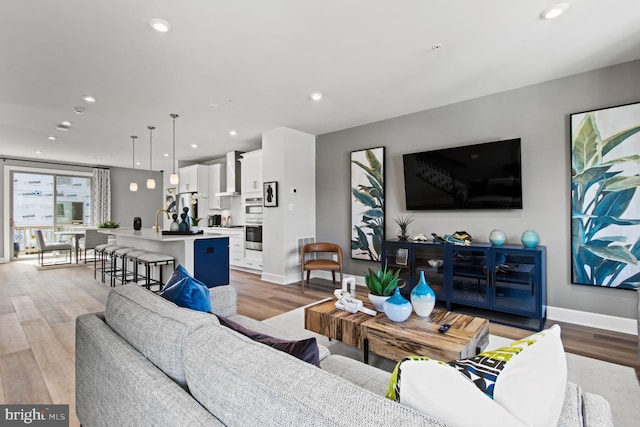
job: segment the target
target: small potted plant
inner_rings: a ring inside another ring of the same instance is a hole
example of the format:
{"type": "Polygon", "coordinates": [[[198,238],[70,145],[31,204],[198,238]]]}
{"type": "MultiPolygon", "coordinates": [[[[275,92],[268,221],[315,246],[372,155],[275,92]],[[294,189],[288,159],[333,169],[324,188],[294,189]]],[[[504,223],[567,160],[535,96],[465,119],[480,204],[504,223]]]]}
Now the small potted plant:
{"type": "Polygon", "coordinates": [[[199,223],[202,219],[203,218],[195,217],[191,217],[191,225],[190,230],[195,233],[199,232],[199,223]]]}
{"type": "Polygon", "coordinates": [[[400,227],[400,233],[397,238],[402,241],[408,240],[408,227],[414,220],[414,218],[410,216],[405,216],[399,215],[395,220],[396,224],[400,227]]]}
{"type": "Polygon", "coordinates": [[[120,224],[110,220],[108,221],[107,221],[98,225],[98,228],[113,228],[113,229],[121,227],[120,226],[120,224]]]}
{"type": "Polygon", "coordinates": [[[383,311],[383,307],[384,301],[392,295],[398,284],[400,270],[395,271],[389,270],[386,264],[384,270],[380,268],[375,272],[370,269],[365,274],[365,283],[369,290],[369,299],[378,311],[383,311]]]}

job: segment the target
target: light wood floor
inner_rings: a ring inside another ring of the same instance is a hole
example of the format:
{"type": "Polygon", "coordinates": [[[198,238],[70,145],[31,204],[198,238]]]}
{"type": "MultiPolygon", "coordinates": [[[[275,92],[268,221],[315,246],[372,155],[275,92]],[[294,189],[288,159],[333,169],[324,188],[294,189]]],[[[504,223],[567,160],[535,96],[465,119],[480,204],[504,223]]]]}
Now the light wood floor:
{"type": "MultiPolygon", "coordinates": [[[[78,421],[75,417],[74,347],[75,319],[80,314],[102,311],[110,288],[93,278],[92,268],[63,268],[39,271],[34,266],[19,261],[0,265],[0,404],[70,404],[71,426],[78,426],[78,421]]],[[[260,281],[258,276],[232,270],[231,281],[239,291],[239,312],[259,321],[333,295],[332,282],[313,278],[311,286],[303,295],[297,286],[282,286],[260,281]]],[[[637,336],[628,335],[562,323],[564,348],[570,352],[633,367],[640,373],[637,352],[637,336]]],[[[491,324],[491,333],[512,338],[519,338],[529,335],[529,331],[491,324]]]]}

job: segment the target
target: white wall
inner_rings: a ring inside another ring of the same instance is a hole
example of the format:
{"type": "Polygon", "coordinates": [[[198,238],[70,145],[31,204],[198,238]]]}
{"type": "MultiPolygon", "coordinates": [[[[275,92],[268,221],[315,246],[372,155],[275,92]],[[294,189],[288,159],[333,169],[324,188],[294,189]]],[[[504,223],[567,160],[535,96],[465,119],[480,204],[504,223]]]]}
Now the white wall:
{"type": "Polygon", "coordinates": [[[279,128],[263,133],[263,182],[278,181],[278,207],[265,207],[263,217],[263,279],[282,284],[298,281],[300,268],[297,262],[297,238],[302,237],[310,237],[315,235],[316,221],[315,167],[316,163],[315,148],[315,136],[287,128],[279,128]],[[292,189],[297,190],[293,194],[292,189]]]}
{"type": "MultiPolygon", "coordinates": [[[[348,160],[350,151],[380,146],[386,146],[386,236],[393,239],[398,230],[392,219],[405,211],[402,154],[412,152],[513,138],[522,137],[523,183],[523,209],[503,211],[410,211],[416,219],[408,232],[449,234],[457,230],[466,230],[478,241],[486,242],[492,229],[499,228],[506,233],[508,243],[519,243],[520,234],[526,229],[536,230],[540,236],[540,244],[547,246],[548,306],[634,319],[637,315],[636,294],[632,291],[571,284],[570,241],[570,198],[569,117],[571,113],[640,101],[640,60],[539,84],[320,136],[317,145],[317,233],[319,239],[339,243],[346,254],[350,254],[350,185],[348,160]]],[[[360,275],[374,263],[350,259],[346,256],[345,273],[360,275]]]]}

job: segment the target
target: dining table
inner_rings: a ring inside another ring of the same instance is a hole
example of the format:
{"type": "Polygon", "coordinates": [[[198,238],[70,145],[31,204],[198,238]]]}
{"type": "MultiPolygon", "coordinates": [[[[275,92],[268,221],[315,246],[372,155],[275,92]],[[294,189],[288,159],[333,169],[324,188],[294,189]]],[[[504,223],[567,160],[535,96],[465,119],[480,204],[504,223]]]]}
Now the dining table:
{"type": "Polygon", "coordinates": [[[54,232],[55,236],[60,237],[72,237],[74,241],[74,248],[75,252],[76,264],[78,264],[79,260],[79,241],[81,237],[84,237],[85,233],[85,229],[77,229],[75,230],[58,231],[54,232]]]}

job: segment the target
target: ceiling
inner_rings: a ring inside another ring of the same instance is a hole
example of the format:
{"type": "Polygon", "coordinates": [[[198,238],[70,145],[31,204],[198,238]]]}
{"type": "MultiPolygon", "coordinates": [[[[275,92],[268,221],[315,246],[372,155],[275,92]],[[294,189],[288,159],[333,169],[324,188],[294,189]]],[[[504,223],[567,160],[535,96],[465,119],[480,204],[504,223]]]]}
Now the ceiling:
{"type": "Polygon", "coordinates": [[[140,168],[149,169],[149,124],[156,127],[153,136],[153,170],[171,170],[172,139],[171,113],[176,113],[176,159],[183,161],[201,161],[218,157],[231,150],[246,151],[260,147],[261,132],[283,126],[318,135],[520,87],[640,58],[640,2],[636,0],[565,0],[570,6],[566,13],[553,21],[540,19],[539,14],[555,0],[348,0],[181,0],[1,0],[0,23],[0,156],[44,159],[93,165],[132,167],[132,135],[138,135],[135,158],[140,168]],[[173,28],[165,34],[154,31],[148,23],[153,17],[168,20],[173,28]],[[73,123],[66,133],[55,129],[65,119],[73,123]],[[314,90],[325,94],[320,102],[309,99],[314,90]],[[87,104],[81,96],[91,95],[98,101],[87,104]],[[73,107],[84,107],[85,114],[74,114],[73,107]]]}

